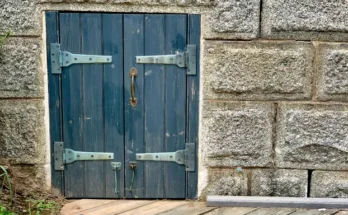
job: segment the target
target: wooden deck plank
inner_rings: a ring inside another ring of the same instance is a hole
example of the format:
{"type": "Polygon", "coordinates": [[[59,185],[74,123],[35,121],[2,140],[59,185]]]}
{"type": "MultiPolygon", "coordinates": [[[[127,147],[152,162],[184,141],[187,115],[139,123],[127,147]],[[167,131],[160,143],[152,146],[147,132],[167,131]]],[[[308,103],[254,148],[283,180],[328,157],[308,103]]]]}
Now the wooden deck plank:
{"type": "Polygon", "coordinates": [[[314,209],[308,210],[304,209],[300,209],[290,215],[331,215],[336,213],[340,210],[333,209],[323,210],[314,209]]]}
{"type": "Polygon", "coordinates": [[[104,200],[86,199],[81,199],[83,200],[78,200],[67,204],[65,205],[64,206],[61,211],[61,215],[70,215],[75,214],[79,212],[93,208],[104,205],[108,204],[114,201],[115,200],[104,200]]]}
{"type": "MultiPolygon", "coordinates": [[[[224,207],[226,208],[218,208],[212,211],[205,214],[206,215],[232,215],[230,214],[237,215],[244,215],[255,210],[257,210],[257,208],[246,208],[232,207],[228,208],[224,207]]],[[[212,207],[207,207],[210,208],[212,207]]]]}
{"type": "Polygon", "coordinates": [[[291,214],[297,210],[296,208],[284,208],[279,211],[271,215],[287,215],[291,214]]]}
{"type": "Polygon", "coordinates": [[[186,204],[188,204],[188,202],[184,201],[157,201],[151,204],[147,205],[146,205],[142,207],[122,213],[119,214],[124,215],[140,215],[138,214],[145,215],[153,215],[162,213],[173,209],[174,208],[182,206],[186,204]]]}
{"type": "Polygon", "coordinates": [[[249,213],[246,214],[250,215],[271,215],[283,209],[281,208],[260,208],[258,209],[253,211],[249,213]]]}
{"type": "Polygon", "coordinates": [[[339,211],[339,212],[334,215],[348,215],[348,211],[339,211]]]}
{"type": "Polygon", "coordinates": [[[79,214],[88,215],[110,215],[119,214],[125,212],[142,207],[153,203],[153,201],[142,200],[138,201],[120,200],[115,200],[110,203],[106,205],[101,205],[103,206],[93,208],[93,209],[83,211],[79,214]]]}
{"type": "Polygon", "coordinates": [[[177,214],[197,215],[208,212],[215,209],[214,207],[206,207],[205,202],[191,202],[187,204],[173,209],[169,211],[162,213],[159,214],[164,215],[179,215],[177,214]]]}

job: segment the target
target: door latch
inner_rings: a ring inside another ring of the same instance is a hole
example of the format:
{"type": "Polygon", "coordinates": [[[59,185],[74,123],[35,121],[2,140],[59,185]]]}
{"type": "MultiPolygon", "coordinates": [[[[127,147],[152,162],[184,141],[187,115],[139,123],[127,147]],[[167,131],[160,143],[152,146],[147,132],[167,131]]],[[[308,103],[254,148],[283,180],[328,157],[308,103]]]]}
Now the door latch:
{"type": "Polygon", "coordinates": [[[186,167],[186,171],[195,171],[195,162],[196,156],[195,147],[195,143],[186,143],[186,149],[184,150],[179,150],[175,152],[169,152],[149,153],[137,153],[136,156],[136,160],[145,161],[158,161],[171,162],[175,162],[181,165],[185,165],[186,167]]]}
{"type": "Polygon", "coordinates": [[[118,179],[117,175],[117,171],[120,171],[121,169],[121,162],[111,162],[111,168],[113,172],[114,170],[115,174],[115,186],[114,190],[115,194],[118,194],[119,193],[118,189],[118,185],[117,181],[118,179]]]}
{"type": "Polygon", "coordinates": [[[54,145],[54,154],[55,170],[64,170],[64,164],[67,164],[72,163],[76,161],[89,161],[106,160],[110,160],[114,159],[114,153],[110,153],[106,152],[107,153],[101,152],[89,152],[75,151],[71,149],[64,149],[64,143],[62,142],[55,142],[54,145]]]}
{"type": "Polygon", "coordinates": [[[69,52],[60,50],[60,44],[56,43],[52,43],[50,44],[51,52],[51,66],[52,74],[61,74],[61,68],[63,67],[67,67],[73,64],[89,64],[94,63],[92,64],[99,63],[112,63],[112,56],[100,55],[91,55],[73,54],[69,52]]]}
{"type": "Polygon", "coordinates": [[[196,57],[196,45],[187,45],[186,51],[184,52],[178,53],[174,55],[158,55],[140,56],[136,56],[136,63],[141,64],[169,64],[176,65],[179,67],[187,67],[187,75],[196,75],[196,66],[197,62],[196,57]]]}

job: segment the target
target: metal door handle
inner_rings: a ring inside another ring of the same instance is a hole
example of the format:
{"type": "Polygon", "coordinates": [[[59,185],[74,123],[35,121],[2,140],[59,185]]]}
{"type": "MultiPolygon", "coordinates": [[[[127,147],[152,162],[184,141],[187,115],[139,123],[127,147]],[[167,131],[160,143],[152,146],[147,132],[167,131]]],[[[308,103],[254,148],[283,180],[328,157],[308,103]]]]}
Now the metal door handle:
{"type": "Polygon", "coordinates": [[[130,72],[131,82],[131,94],[130,103],[132,107],[135,107],[137,104],[137,98],[135,98],[135,85],[134,81],[135,77],[139,76],[138,75],[138,73],[136,69],[137,68],[132,67],[134,68],[131,68],[130,72]]]}
{"type": "Polygon", "coordinates": [[[117,176],[117,171],[120,171],[121,169],[121,162],[111,162],[111,167],[112,171],[115,171],[115,187],[114,191],[116,195],[117,194],[119,193],[118,189],[117,176]]]}

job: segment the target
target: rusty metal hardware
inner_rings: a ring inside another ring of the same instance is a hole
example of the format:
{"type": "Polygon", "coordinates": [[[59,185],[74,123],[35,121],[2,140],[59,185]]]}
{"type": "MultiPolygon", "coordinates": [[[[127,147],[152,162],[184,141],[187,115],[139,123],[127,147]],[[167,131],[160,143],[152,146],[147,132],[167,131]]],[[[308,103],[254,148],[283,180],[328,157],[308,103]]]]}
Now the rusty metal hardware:
{"type": "Polygon", "coordinates": [[[135,77],[139,76],[138,75],[138,73],[136,69],[137,68],[132,67],[134,68],[131,68],[130,73],[129,72],[131,79],[131,94],[130,103],[132,107],[135,107],[137,104],[137,98],[135,98],[135,85],[134,81],[135,77]]]}

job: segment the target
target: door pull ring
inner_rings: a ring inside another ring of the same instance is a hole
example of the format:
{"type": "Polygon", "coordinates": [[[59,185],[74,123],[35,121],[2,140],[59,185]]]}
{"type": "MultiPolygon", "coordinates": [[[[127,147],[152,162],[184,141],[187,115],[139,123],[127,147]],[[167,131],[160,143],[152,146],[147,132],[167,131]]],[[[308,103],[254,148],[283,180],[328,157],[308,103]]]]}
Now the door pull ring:
{"type": "Polygon", "coordinates": [[[134,68],[131,68],[130,73],[129,72],[131,79],[131,93],[130,104],[133,108],[136,107],[137,103],[137,98],[135,98],[135,85],[134,81],[135,77],[139,76],[138,75],[138,73],[136,69],[137,68],[132,67],[134,68]]]}

